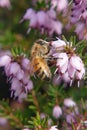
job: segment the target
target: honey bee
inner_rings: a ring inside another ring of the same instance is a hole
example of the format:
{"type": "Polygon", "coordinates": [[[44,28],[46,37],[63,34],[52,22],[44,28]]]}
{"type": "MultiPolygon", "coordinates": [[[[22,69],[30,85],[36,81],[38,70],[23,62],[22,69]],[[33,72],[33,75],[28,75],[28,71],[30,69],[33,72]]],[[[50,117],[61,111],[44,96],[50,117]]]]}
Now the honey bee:
{"type": "Polygon", "coordinates": [[[50,57],[49,54],[50,49],[48,44],[49,43],[41,39],[40,39],[38,40],[34,43],[34,44],[31,49],[31,63],[33,67],[34,73],[34,74],[42,80],[47,80],[48,82],[51,78],[52,77],[50,69],[48,65],[48,61],[50,57]]]}

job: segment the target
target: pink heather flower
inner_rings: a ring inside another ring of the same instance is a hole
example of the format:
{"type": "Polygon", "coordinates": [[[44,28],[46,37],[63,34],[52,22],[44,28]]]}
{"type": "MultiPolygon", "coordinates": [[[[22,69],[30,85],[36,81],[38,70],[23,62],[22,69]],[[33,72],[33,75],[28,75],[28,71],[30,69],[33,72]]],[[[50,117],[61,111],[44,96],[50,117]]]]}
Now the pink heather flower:
{"type": "Polygon", "coordinates": [[[50,20],[50,23],[46,23],[48,24],[48,33],[50,37],[53,33],[59,34],[59,36],[62,32],[62,30],[63,26],[61,22],[57,20],[50,20]]]}
{"type": "Polygon", "coordinates": [[[67,72],[66,72],[61,76],[62,80],[66,83],[70,83],[71,86],[72,82],[72,81],[70,77],[69,76],[68,70],[67,72]]]}
{"type": "Polygon", "coordinates": [[[81,71],[83,65],[82,61],[79,56],[75,55],[73,55],[72,57],[71,55],[70,62],[71,66],[75,69],[79,71],[81,71]]]}
{"type": "Polygon", "coordinates": [[[67,107],[72,107],[76,106],[76,104],[71,98],[68,98],[64,99],[64,105],[67,107]]]}
{"type": "Polygon", "coordinates": [[[36,11],[31,8],[29,8],[28,10],[27,8],[25,15],[24,14],[23,19],[22,18],[20,22],[24,21],[24,20],[28,20],[32,19],[33,15],[35,15],[36,12],[34,12],[36,11]]]}
{"type": "Polygon", "coordinates": [[[47,10],[47,15],[51,18],[55,20],[56,18],[56,13],[54,9],[49,9],[51,10],[47,10]]]}
{"type": "Polygon", "coordinates": [[[47,19],[48,21],[48,16],[46,12],[44,11],[38,11],[36,15],[37,17],[39,26],[44,27],[45,27],[46,21],[47,19]]]}
{"type": "Polygon", "coordinates": [[[75,23],[79,21],[80,19],[81,21],[83,16],[84,18],[84,14],[86,10],[86,5],[87,1],[83,0],[78,1],[78,2],[75,0],[74,1],[72,5],[71,14],[71,15],[70,19],[71,23],[75,23]]]}
{"type": "Polygon", "coordinates": [[[53,117],[57,119],[58,118],[62,115],[62,110],[60,106],[56,105],[55,107],[54,105],[53,112],[53,117]]]}
{"type": "Polygon", "coordinates": [[[0,117],[0,126],[5,126],[7,123],[8,122],[6,118],[2,117],[0,117]]]}
{"type": "Polygon", "coordinates": [[[16,78],[13,78],[11,82],[12,84],[11,85],[11,89],[12,91],[15,90],[20,86],[22,86],[21,82],[16,78]]]}
{"type": "Polygon", "coordinates": [[[57,51],[62,50],[63,50],[66,45],[66,43],[62,40],[58,38],[56,39],[58,40],[52,41],[51,42],[51,46],[57,50],[57,51]]]}
{"type": "Polygon", "coordinates": [[[20,69],[20,65],[16,62],[12,62],[14,63],[10,63],[10,64],[4,68],[8,69],[8,71],[7,75],[14,75],[15,76],[20,69]]]}
{"type": "Polygon", "coordinates": [[[66,116],[66,122],[70,124],[72,124],[72,122],[75,123],[76,121],[75,117],[76,119],[75,114],[76,113],[71,113],[67,115],[66,116]]]}
{"type": "Polygon", "coordinates": [[[9,9],[11,8],[11,5],[9,0],[0,0],[0,7],[5,7],[9,9]]]}
{"type": "Polygon", "coordinates": [[[22,80],[24,77],[24,72],[21,68],[18,70],[18,74],[17,72],[16,76],[18,80],[22,80]]]}
{"type": "Polygon", "coordinates": [[[75,48],[72,48],[72,44],[67,42],[66,45],[64,41],[63,43],[62,40],[56,40],[58,41],[54,41],[50,43],[52,47],[51,51],[51,55],[56,59],[56,69],[54,74],[56,74],[56,76],[55,76],[53,81],[56,86],[58,84],[56,83],[61,83],[63,80],[66,84],[69,83],[70,83],[70,87],[75,79],[76,80],[78,81],[78,85],[79,87],[79,82],[83,77],[85,74],[85,68],[83,63],[80,57],[75,54],[75,48]],[[60,42],[60,46],[59,44],[60,42]]]}
{"type": "Polygon", "coordinates": [[[58,130],[57,127],[58,126],[50,126],[52,127],[48,130],[58,130]]]}
{"type": "Polygon", "coordinates": [[[40,116],[41,119],[45,119],[46,118],[46,114],[45,113],[41,113],[40,116]]]}
{"type": "Polygon", "coordinates": [[[56,12],[52,9],[45,11],[41,10],[36,12],[37,11],[35,11],[31,8],[29,9],[28,9],[20,22],[24,21],[25,20],[29,20],[29,27],[28,32],[32,29],[30,28],[38,29],[41,33],[42,34],[46,33],[51,36],[53,33],[61,34],[62,32],[62,28],[63,26],[61,22],[57,20],[56,12]]]}
{"type": "Polygon", "coordinates": [[[87,40],[87,27],[85,23],[86,22],[78,22],[77,24],[76,22],[76,27],[75,31],[77,34],[80,40],[83,39],[87,40]]]}
{"type": "Polygon", "coordinates": [[[19,55],[20,61],[20,62],[19,64],[16,60],[14,61],[12,57],[13,56],[3,55],[0,58],[0,67],[4,67],[5,72],[7,77],[7,81],[10,82],[11,86],[10,91],[11,89],[11,97],[15,98],[13,99],[17,98],[19,102],[20,100],[20,102],[25,98],[26,98],[28,93],[33,89],[33,83],[30,78],[30,76],[32,73],[32,69],[31,65],[30,60],[25,57],[25,56],[21,58],[20,57],[19,55]]]}
{"type": "Polygon", "coordinates": [[[68,106],[66,106],[66,110],[67,108],[68,107],[68,108],[70,111],[67,112],[69,113],[66,113],[65,118],[66,118],[66,122],[70,124],[72,124],[73,121],[73,123],[77,122],[77,115],[80,119],[80,114],[78,110],[78,108],[76,104],[74,101],[75,104],[71,103],[73,104],[70,106],[68,106]],[[69,108],[70,107],[70,108],[73,107],[73,109],[70,109],[69,108]]]}
{"type": "Polygon", "coordinates": [[[29,80],[27,85],[25,86],[26,92],[31,91],[33,88],[33,82],[30,80],[29,80]]]}
{"type": "Polygon", "coordinates": [[[63,11],[66,7],[67,9],[68,3],[68,1],[66,0],[51,0],[52,9],[53,8],[55,8],[56,7],[58,12],[61,11],[63,11]]]}
{"type": "Polygon", "coordinates": [[[75,27],[75,32],[76,32],[79,38],[79,39],[83,39],[87,40],[87,26],[86,28],[87,24],[87,1],[85,0],[74,0],[71,11],[70,21],[71,27],[73,23],[74,24],[76,28],[75,27]]]}
{"type": "Polygon", "coordinates": [[[31,70],[30,67],[31,69],[31,64],[29,60],[27,58],[23,58],[22,60],[22,64],[21,62],[23,69],[30,71],[31,70]]]}
{"type": "Polygon", "coordinates": [[[57,55],[58,60],[57,58],[57,63],[56,64],[57,68],[55,72],[58,73],[59,70],[61,74],[62,73],[65,73],[67,69],[68,61],[68,57],[66,53],[57,53],[52,56],[56,57],[57,55]]]}

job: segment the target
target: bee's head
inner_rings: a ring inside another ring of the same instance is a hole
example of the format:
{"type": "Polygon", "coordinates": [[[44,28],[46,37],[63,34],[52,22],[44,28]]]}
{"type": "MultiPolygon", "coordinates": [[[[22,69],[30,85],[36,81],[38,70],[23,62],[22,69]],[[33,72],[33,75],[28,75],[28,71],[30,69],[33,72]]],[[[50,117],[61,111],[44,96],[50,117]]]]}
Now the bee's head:
{"type": "Polygon", "coordinates": [[[48,42],[44,40],[40,39],[39,39],[35,42],[38,44],[42,45],[42,46],[46,44],[48,44],[48,42]]]}
{"type": "Polygon", "coordinates": [[[49,53],[50,48],[49,47],[49,43],[47,41],[40,39],[39,39],[35,42],[40,45],[40,49],[39,52],[44,55],[48,53],[49,53]]]}

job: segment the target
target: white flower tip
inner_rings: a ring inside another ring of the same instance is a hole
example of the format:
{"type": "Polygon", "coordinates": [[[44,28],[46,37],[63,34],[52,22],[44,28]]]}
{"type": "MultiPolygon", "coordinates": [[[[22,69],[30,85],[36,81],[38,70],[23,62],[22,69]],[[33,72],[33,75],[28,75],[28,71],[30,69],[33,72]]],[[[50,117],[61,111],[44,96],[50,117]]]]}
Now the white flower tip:
{"type": "Polygon", "coordinates": [[[48,130],[58,130],[56,125],[54,126],[53,126],[48,130]]]}

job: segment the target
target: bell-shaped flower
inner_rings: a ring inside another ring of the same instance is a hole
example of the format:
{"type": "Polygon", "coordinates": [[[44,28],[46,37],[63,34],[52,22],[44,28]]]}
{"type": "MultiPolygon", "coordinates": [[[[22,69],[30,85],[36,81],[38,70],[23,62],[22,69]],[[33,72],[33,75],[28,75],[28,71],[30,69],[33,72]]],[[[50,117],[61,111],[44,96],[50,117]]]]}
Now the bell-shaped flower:
{"type": "Polygon", "coordinates": [[[81,58],[79,56],[75,55],[73,55],[72,57],[71,55],[70,61],[69,61],[73,68],[74,68],[79,71],[81,71],[82,65],[83,64],[81,58]]]}
{"type": "Polygon", "coordinates": [[[62,110],[60,106],[56,105],[55,107],[54,105],[53,112],[53,117],[57,119],[62,115],[62,110]]]}
{"type": "Polygon", "coordinates": [[[66,47],[66,43],[62,40],[58,38],[57,40],[53,41],[51,41],[51,46],[57,49],[57,52],[59,50],[63,50],[64,48],[65,45],[66,47]]]}
{"type": "Polygon", "coordinates": [[[76,106],[76,103],[70,98],[65,98],[64,101],[64,105],[67,107],[72,107],[76,106]]]}
{"type": "Polygon", "coordinates": [[[62,66],[64,66],[68,61],[68,57],[66,53],[58,53],[58,57],[56,65],[57,67],[62,68],[62,66]]]}

